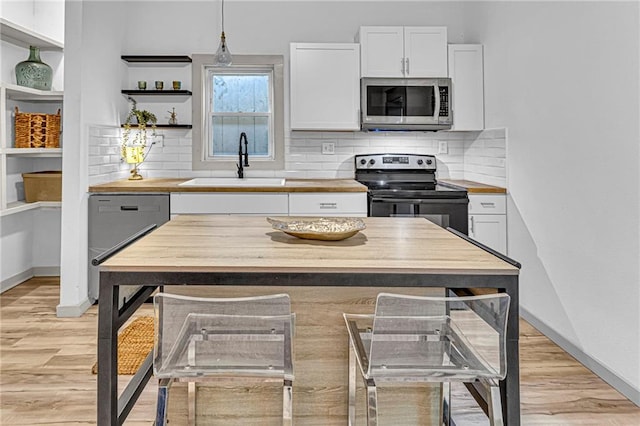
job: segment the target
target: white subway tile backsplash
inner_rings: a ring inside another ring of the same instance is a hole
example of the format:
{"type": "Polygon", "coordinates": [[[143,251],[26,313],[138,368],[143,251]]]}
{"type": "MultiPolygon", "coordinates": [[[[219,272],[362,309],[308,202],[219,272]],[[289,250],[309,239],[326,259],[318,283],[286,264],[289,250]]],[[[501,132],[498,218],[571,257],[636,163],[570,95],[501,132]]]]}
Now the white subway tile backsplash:
{"type": "Polygon", "coordinates": [[[292,140],[295,139],[323,139],[323,133],[321,132],[307,132],[293,131],[289,133],[292,140]]]}
{"type": "Polygon", "coordinates": [[[355,148],[364,147],[368,147],[369,145],[369,140],[367,139],[362,139],[355,138],[351,139],[338,139],[336,143],[336,149],[344,147],[344,148],[351,147],[355,148]]]}
{"type": "Polygon", "coordinates": [[[178,178],[182,177],[179,171],[175,170],[153,170],[145,168],[144,165],[140,168],[140,172],[144,177],[153,178],[178,178]]]}
{"type": "Polygon", "coordinates": [[[119,164],[108,164],[106,165],[101,165],[99,174],[116,173],[119,171],[119,164]]]}
{"type": "MultiPolygon", "coordinates": [[[[386,152],[428,154],[436,156],[438,161],[438,174],[440,178],[468,179],[492,185],[506,186],[506,129],[491,129],[481,132],[315,132],[293,131],[285,136],[285,169],[278,171],[247,171],[256,177],[278,176],[294,178],[354,178],[354,156],[358,154],[369,154],[386,152]],[[335,143],[335,155],[320,154],[323,142],[335,143]],[[448,154],[438,154],[439,141],[447,141],[448,154]]],[[[163,138],[153,138],[162,142],[154,145],[141,168],[145,177],[178,177],[182,178],[218,176],[229,176],[233,173],[229,170],[211,171],[192,171],[191,166],[191,131],[182,135],[176,132],[163,132],[163,138]]],[[[108,181],[126,177],[130,166],[120,161],[120,128],[90,128],[89,147],[89,176],[91,181],[108,181]]]]}
{"type": "Polygon", "coordinates": [[[178,146],[166,145],[162,148],[162,152],[165,154],[190,154],[191,152],[191,148],[186,146],[178,146]]]}
{"type": "Polygon", "coordinates": [[[333,170],[329,171],[314,171],[309,173],[308,176],[309,178],[322,179],[333,179],[337,178],[337,171],[333,170]]]}
{"type": "Polygon", "coordinates": [[[298,170],[306,170],[304,171],[313,170],[320,170],[322,169],[322,165],[321,163],[309,162],[297,162],[291,164],[292,168],[298,170]]]}
{"type": "Polygon", "coordinates": [[[108,164],[110,163],[109,158],[111,158],[107,155],[105,156],[101,155],[97,155],[99,156],[93,156],[89,158],[89,163],[88,161],[89,166],[108,164]]]}

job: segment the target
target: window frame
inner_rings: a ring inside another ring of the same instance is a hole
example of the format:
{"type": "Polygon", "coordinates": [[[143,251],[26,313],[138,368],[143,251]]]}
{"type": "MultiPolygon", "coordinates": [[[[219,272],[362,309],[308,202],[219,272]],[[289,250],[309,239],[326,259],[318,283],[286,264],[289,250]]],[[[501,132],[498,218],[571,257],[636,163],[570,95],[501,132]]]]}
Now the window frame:
{"type": "Polygon", "coordinates": [[[270,66],[256,66],[254,67],[248,67],[239,72],[237,68],[229,68],[205,67],[206,77],[205,82],[206,106],[207,110],[206,123],[206,140],[204,156],[206,161],[228,161],[233,158],[237,158],[237,149],[234,155],[216,155],[212,143],[214,126],[210,125],[214,117],[234,117],[238,118],[243,117],[266,117],[268,120],[268,156],[254,154],[253,157],[256,161],[273,160],[275,151],[274,134],[275,123],[274,116],[274,69],[270,66]],[[213,75],[237,75],[239,74],[250,75],[268,75],[269,83],[268,91],[269,93],[269,112],[263,112],[241,113],[235,112],[215,112],[210,107],[214,104],[213,99],[213,75]]]}
{"type": "MultiPolygon", "coordinates": [[[[233,69],[251,71],[260,68],[267,68],[272,70],[271,100],[272,106],[272,119],[270,147],[271,151],[271,157],[252,157],[250,152],[250,165],[249,174],[253,170],[283,170],[284,161],[284,57],[280,55],[233,55],[233,64],[229,67],[219,67],[220,72],[233,73],[233,69]]],[[[215,69],[214,62],[214,55],[193,54],[192,59],[192,86],[193,118],[192,141],[192,170],[236,170],[237,158],[230,157],[220,157],[214,158],[208,156],[209,133],[212,129],[208,122],[210,118],[207,103],[211,101],[210,97],[212,93],[207,90],[211,87],[207,81],[211,68],[215,69]]]]}

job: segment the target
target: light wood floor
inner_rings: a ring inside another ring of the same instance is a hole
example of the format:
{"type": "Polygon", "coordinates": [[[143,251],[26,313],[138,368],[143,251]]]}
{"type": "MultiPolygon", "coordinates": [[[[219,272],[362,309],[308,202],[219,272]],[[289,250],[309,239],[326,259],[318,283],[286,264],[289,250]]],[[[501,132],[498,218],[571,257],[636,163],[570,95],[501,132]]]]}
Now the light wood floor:
{"type": "MultiPolygon", "coordinates": [[[[91,368],[96,359],[97,305],[80,318],[56,318],[55,311],[59,296],[58,278],[35,278],[0,295],[0,425],[73,425],[96,424],[96,376],[91,374],[91,368]]],[[[640,409],[592,373],[527,323],[521,320],[521,381],[522,425],[640,425],[640,409]]],[[[154,386],[150,384],[129,417],[127,425],[151,425],[155,402],[154,386]]],[[[145,305],[136,315],[151,315],[151,305],[145,305]]]]}

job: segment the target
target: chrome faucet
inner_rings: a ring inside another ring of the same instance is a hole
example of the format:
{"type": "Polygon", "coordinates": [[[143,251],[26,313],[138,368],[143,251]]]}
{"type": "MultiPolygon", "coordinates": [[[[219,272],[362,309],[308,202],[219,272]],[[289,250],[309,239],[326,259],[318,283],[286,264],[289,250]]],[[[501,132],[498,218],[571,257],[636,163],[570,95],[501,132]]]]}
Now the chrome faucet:
{"type": "Polygon", "coordinates": [[[242,132],[239,139],[239,160],[237,164],[237,168],[238,178],[244,178],[244,167],[249,167],[248,156],[248,143],[246,133],[242,132]],[[244,154],[242,146],[243,138],[244,140],[244,154]]]}

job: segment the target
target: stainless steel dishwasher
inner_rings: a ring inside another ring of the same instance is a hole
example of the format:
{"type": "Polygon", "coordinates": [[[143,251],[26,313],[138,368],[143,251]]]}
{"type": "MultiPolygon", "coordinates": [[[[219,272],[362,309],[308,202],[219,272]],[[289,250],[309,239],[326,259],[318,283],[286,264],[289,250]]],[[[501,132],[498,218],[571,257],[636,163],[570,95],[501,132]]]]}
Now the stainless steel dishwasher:
{"type": "MultiPolygon", "coordinates": [[[[88,297],[93,303],[99,298],[99,267],[91,265],[91,259],[102,252],[114,246],[147,226],[154,224],[159,226],[168,221],[170,217],[169,202],[169,194],[94,194],[89,197],[88,238],[88,260],[89,264],[88,283],[88,297]]],[[[122,306],[125,302],[139,287],[135,286],[120,286],[119,305],[122,306]]]]}

